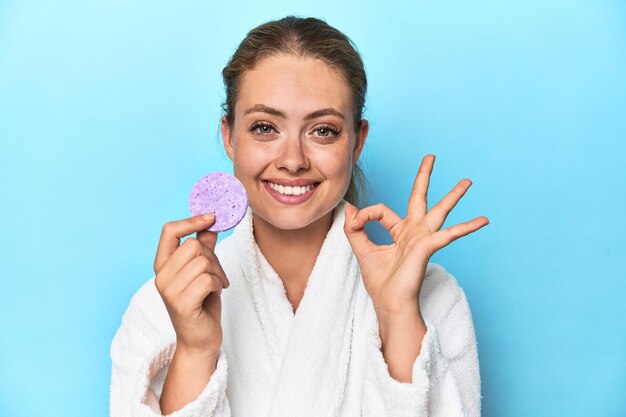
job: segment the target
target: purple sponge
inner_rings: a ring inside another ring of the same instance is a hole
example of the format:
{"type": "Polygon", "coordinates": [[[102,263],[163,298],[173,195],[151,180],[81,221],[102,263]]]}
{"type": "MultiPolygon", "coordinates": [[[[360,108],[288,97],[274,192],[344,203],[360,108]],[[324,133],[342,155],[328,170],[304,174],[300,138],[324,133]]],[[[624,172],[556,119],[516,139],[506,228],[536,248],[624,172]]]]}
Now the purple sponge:
{"type": "Polygon", "coordinates": [[[211,212],[215,213],[215,223],[208,230],[215,232],[222,232],[230,229],[236,226],[243,218],[246,212],[248,205],[247,195],[244,187],[240,181],[235,177],[225,172],[215,172],[206,175],[200,178],[193,187],[189,199],[189,206],[191,214],[194,216],[211,212]]]}

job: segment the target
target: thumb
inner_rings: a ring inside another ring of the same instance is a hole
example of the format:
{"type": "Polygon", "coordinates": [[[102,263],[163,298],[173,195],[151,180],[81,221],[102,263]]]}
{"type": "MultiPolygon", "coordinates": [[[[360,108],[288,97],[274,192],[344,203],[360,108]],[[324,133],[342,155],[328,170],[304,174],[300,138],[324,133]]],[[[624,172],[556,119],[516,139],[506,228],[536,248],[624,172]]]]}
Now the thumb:
{"type": "Polygon", "coordinates": [[[344,223],[344,232],[358,260],[362,259],[365,255],[376,247],[376,246],[368,237],[363,226],[360,229],[357,225],[356,228],[352,228],[353,221],[356,217],[356,215],[359,211],[359,209],[350,203],[346,203],[344,209],[345,218],[344,223]]]}

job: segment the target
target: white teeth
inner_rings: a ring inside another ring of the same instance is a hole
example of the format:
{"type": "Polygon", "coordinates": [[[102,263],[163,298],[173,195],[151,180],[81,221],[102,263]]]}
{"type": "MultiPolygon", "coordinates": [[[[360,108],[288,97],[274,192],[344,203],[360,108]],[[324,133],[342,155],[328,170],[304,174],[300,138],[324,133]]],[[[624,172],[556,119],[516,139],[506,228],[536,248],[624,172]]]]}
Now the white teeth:
{"type": "Polygon", "coordinates": [[[310,191],[313,187],[313,185],[301,186],[302,187],[294,186],[285,186],[273,183],[268,181],[270,187],[281,194],[288,195],[301,195],[306,193],[310,191]]]}

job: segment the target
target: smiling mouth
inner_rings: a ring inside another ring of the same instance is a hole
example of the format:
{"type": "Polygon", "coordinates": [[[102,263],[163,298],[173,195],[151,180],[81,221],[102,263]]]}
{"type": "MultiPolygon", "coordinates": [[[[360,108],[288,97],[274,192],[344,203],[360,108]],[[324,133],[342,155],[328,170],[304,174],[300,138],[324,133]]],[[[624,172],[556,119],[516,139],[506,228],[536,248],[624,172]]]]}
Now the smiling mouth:
{"type": "Polygon", "coordinates": [[[308,193],[312,190],[318,187],[320,183],[318,182],[304,186],[286,186],[278,184],[272,182],[267,180],[263,180],[271,189],[282,195],[291,196],[296,196],[303,195],[308,193]]]}

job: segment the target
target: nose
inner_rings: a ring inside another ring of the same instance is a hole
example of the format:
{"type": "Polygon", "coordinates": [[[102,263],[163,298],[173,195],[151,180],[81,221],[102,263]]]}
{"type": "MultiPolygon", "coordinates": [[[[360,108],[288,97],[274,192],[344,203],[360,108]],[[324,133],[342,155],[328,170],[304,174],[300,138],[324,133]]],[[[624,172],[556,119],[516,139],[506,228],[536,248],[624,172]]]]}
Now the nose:
{"type": "Polygon", "coordinates": [[[309,169],[309,160],[305,152],[305,150],[301,140],[296,137],[289,137],[283,142],[277,162],[277,167],[280,169],[286,169],[291,173],[296,174],[301,169],[309,169]]]}

